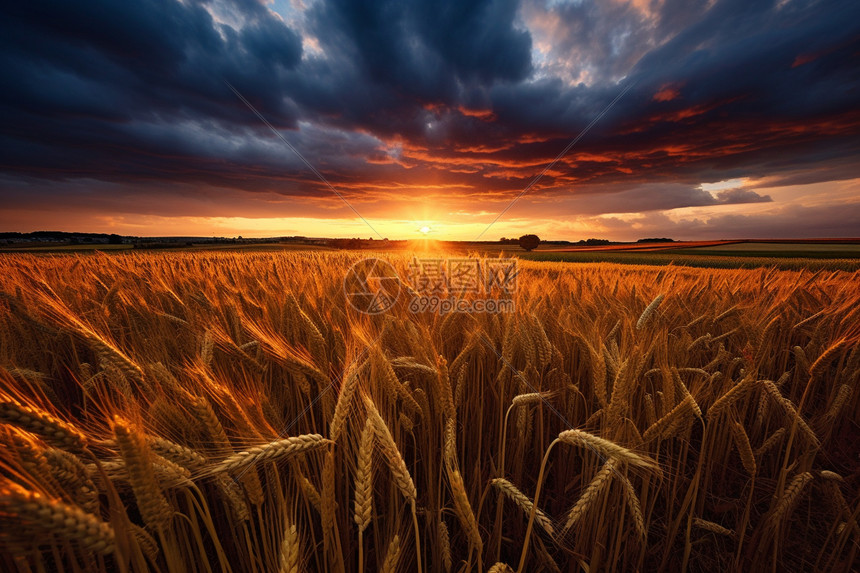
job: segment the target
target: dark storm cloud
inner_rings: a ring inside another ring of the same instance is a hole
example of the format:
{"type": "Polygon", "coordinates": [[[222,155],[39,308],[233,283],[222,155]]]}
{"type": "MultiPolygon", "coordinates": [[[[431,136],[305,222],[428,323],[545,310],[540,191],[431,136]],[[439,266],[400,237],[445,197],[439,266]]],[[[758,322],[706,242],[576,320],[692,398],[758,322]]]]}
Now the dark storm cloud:
{"type": "Polygon", "coordinates": [[[0,170],[10,179],[68,181],[85,178],[116,183],[150,181],[301,195],[324,193],[318,182],[223,83],[229,81],[316,166],[349,194],[366,194],[393,181],[418,187],[423,181],[455,184],[452,198],[509,193],[522,188],[627,85],[633,88],[535,189],[537,196],[623,191],[634,185],[651,189],[656,199],[637,198],[640,210],[768,201],[748,188],[705,194],[697,184],[745,176],[811,182],[860,176],[855,159],[860,151],[860,64],[860,3],[836,0],[771,2],[740,0],[651,2],[457,1],[434,2],[318,0],[298,20],[288,22],[259,1],[150,0],[131,2],[87,0],[75,3],[39,1],[7,4],[0,22],[0,151],[0,170]]]}

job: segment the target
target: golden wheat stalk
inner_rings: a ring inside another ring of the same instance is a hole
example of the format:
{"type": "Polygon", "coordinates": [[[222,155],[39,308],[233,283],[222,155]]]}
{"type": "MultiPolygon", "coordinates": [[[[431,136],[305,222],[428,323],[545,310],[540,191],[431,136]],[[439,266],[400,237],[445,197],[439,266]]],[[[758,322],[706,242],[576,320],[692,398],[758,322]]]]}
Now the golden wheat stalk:
{"type": "Polygon", "coordinates": [[[641,330],[660,305],[665,297],[665,294],[660,294],[648,305],[642,313],[637,321],[636,326],[636,330],[641,330]]]}
{"type": "Polygon", "coordinates": [[[82,326],[76,330],[93,348],[100,360],[109,363],[115,367],[131,380],[140,385],[144,385],[144,375],[142,369],[130,358],[124,353],[92,331],[82,326]]]}
{"type": "Polygon", "coordinates": [[[283,540],[280,547],[279,556],[279,573],[299,573],[299,562],[300,548],[298,534],[296,526],[293,523],[285,532],[283,540]]]}
{"type": "Polygon", "coordinates": [[[324,438],[318,434],[307,434],[277,440],[238,452],[211,467],[206,471],[213,474],[238,471],[259,462],[270,462],[288,458],[332,444],[332,441],[324,438]]]}
{"type": "Polygon", "coordinates": [[[697,517],[693,519],[693,526],[719,535],[730,537],[734,537],[736,533],[732,530],[724,527],[714,522],[705,520],[697,517]]]}
{"type": "Polygon", "coordinates": [[[438,523],[438,535],[442,562],[446,573],[450,573],[453,564],[450,541],[450,537],[448,528],[444,521],[441,518],[438,523]]]}
{"type": "Polygon", "coordinates": [[[0,512],[6,521],[6,528],[15,523],[32,531],[53,536],[61,540],[79,544],[82,549],[106,555],[113,553],[115,549],[115,534],[111,525],[77,507],[50,499],[38,492],[27,490],[13,483],[9,482],[0,486],[0,512]]]}
{"type": "Polygon", "coordinates": [[[369,419],[375,434],[377,443],[389,465],[395,483],[404,497],[412,503],[417,499],[417,493],[414,483],[403,458],[389,429],[373,403],[369,398],[365,398],[364,402],[367,409],[369,419]]]}
{"type": "Polygon", "coordinates": [[[393,573],[396,571],[401,552],[400,539],[399,535],[395,535],[389,543],[384,560],[379,570],[382,573],[393,573]]]}
{"type": "Polygon", "coordinates": [[[837,392],[836,396],[833,400],[825,415],[829,420],[836,420],[838,416],[845,404],[850,398],[852,394],[852,388],[847,384],[842,384],[837,392]]]}
{"type": "Polygon", "coordinates": [[[711,338],[710,343],[712,344],[720,342],[726,339],[740,331],[740,328],[735,328],[716,336],[711,338]]]}
{"type": "Polygon", "coordinates": [[[716,400],[710,407],[707,412],[707,416],[708,420],[712,420],[726,411],[736,402],[743,398],[752,388],[755,383],[755,378],[748,376],[744,378],[716,400]]]}
{"type": "Polygon", "coordinates": [[[574,446],[588,449],[596,453],[601,457],[613,458],[630,465],[659,471],[659,466],[654,460],[640,455],[611,441],[580,430],[574,430],[562,431],[557,437],[561,441],[574,446]]]}
{"type": "Polygon", "coordinates": [[[352,403],[352,400],[358,386],[359,378],[359,374],[363,369],[362,365],[351,371],[347,376],[342,386],[329,427],[329,433],[332,440],[336,441],[339,437],[343,426],[352,403]]]}
{"type": "Polygon", "coordinates": [[[125,463],[131,485],[143,520],[149,526],[157,530],[164,530],[169,524],[173,515],[172,509],[162,493],[158,483],[152,470],[152,458],[147,441],[128,422],[116,415],[113,420],[113,429],[115,438],[125,463]]]}
{"type": "Polygon", "coordinates": [[[135,524],[130,524],[131,531],[143,553],[152,561],[156,561],[160,549],[155,539],[143,528],[135,524]]]}
{"type": "Polygon", "coordinates": [[[771,517],[771,523],[777,525],[786,514],[790,512],[807,483],[813,479],[813,475],[809,472],[803,472],[795,477],[785,490],[782,496],[777,504],[771,517]]]}
{"type": "Polygon", "coordinates": [[[743,465],[746,471],[753,477],[756,473],[756,464],[754,454],[747,434],[742,424],[738,422],[736,422],[730,426],[734,442],[740,456],[743,465]]]}
{"type": "Polygon", "coordinates": [[[214,342],[211,330],[207,329],[204,333],[201,344],[200,356],[203,364],[208,367],[212,366],[214,346],[214,342]]]}
{"type": "Polygon", "coordinates": [[[300,488],[306,500],[310,502],[313,507],[320,513],[322,509],[322,502],[320,494],[316,488],[305,476],[300,474],[297,478],[300,488]]]}
{"type": "Polygon", "coordinates": [[[564,528],[560,534],[565,535],[582,517],[596,500],[601,491],[608,485],[615,470],[617,462],[615,458],[610,458],[604,464],[586,488],[575,504],[568,513],[564,528]]]}
{"type": "Polygon", "coordinates": [[[707,333],[692,341],[688,346],[687,349],[688,352],[692,352],[697,346],[702,345],[707,345],[711,340],[711,333],[707,333]]]}
{"type": "Polygon", "coordinates": [[[0,421],[13,425],[21,429],[39,436],[47,442],[57,447],[79,451],[83,450],[87,444],[87,437],[70,424],[62,421],[52,415],[37,408],[23,405],[13,400],[5,400],[0,403],[0,421]]]}
{"type": "Polygon", "coordinates": [[[815,447],[820,446],[820,441],[815,433],[812,429],[802,417],[789,398],[783,397],[776,385],[770,382],[765,382],[764,387],[777,403],[782,406],[787,415],[807,437],[810,443],[815,447]]]}
{"type": "Polygon", "coordinates": [[[738,305],[734,305],[728,309],[715,317],[713,320],[714,323],[720,322],[720,321],[737,312],[738,310],[738,305]]]}
{"type": "Polygon", "coordinates": [[[205,466],[207,461],[204,456],[192,449],[173,442],[164,438],[153,436],[146,436],[152,450],[159,455],[189,470],[195,470],[205,466]]]}
{"type": "MultiPolygon", "coordinates": [[[[672,372],[673,379],[675,384],[685,398],[685,399],[689,398],[693,410],[697,418],[702,419],[702,411],[687,387],[681,379],[680,374],[680,369],[673,367],[672,372]]],[[[701,371],[706,376],[710,376],[706,371],[701,371]]],[[[690,371],[691,369],[687,369],[685,371],[690,371]]],[[[692,369],[693,370],[699,370],[697,369],[692,369]]]]}
{"type": "Polygon", "coordinates": [[[372,423],[368,417],[362,431],[357,462],[354,491],[354,521],[358,526],[359,532],[363,532],[370,523],[372,512],[372,456],[374,432],[372,423]]]}
{"type": "Polygon", "coordinates": [[[842,338],[829,347],[810,365],[809,370],[810,377],[814,378],[821,374],[822,372],[842,349],[846,342],[846,338],[842,338]]]}
{"type": "Polygon", "coordinates": [[[607,375],[605,359],[602,352],[599,352],[586,343],[589,352],[591,368],[591,383],[602,409],[606,407],[608,402],[606,383],[606,375],[607,375]]]}
{"type": "MultiPolygon", "coordinates": [[[[531,514],[533,507],[532,501],[509,481],[503,478],[496,478],[491,480],[491,484],[515,503],[524,513],[527,517],[531,514]]],[[[554,536],[554,528],[551,519],[542,511],[538,508],[535,508],[535,520],[550,536],[554,536]]]]}
{"type": "Polygon", "coordinates": [[[44,450],[42,454],[51,474],[58,479],[67,490],[72,490],[74,500],[85,510],[91,513],[97,513],[100,505],[97,488],[89,476],[85,464],[75,455],[60,449],[53,449],[44,450]]]}
{"type": "Polygon", "coordinates": [[[226,432],[208,400],[202,396],[191,396],[189,399],[192,412],[202,430],[207,434],[211,441],[214,450],[220,453],[232,453],[232,449],[228,438],[226,432]]]}
{"type": "Polygon", "coordinates": [[[250,519],[250,510],[245,500],[241,489],[238,484],[232,477],[223,475],[217,475],[214,481],[231,510],[234,518],[238,521],[246,521],[250,519]]]}
{"type": "Polygon", "coordinates": [[[458,469],[448,467],[448,475],[456,514],[472,546],[477,549],[480,555],[483,546],[483,542],[480,535],[478,524],[466,491],[462,476],[458,469]]]}
{"type": "Polygon", "coordinates": [[[642,540],[646,540],[647,536],[647,531],[645,527],[644,517],[639,499],[629,479],[625,476],[621,476],[620,480],[624,489],[625,499],[633,517],[635,528],[642,540]]]}
{"type": "Polygon", "coordinates": [[[768,451],[778,443],[783,438],[787,431],[785,427],[779,427],[773,434],[767,438],[763,444],[755,451],[755,456],[760,457],[768,451]]]}
{"type": "Polygon", "coordinates": [[[646,418],[649,426],[654,424],[657,420],[656,415],[656,410],[653,399],[651,394],[646,393],[644,397],[645,404],[646,418]]]}

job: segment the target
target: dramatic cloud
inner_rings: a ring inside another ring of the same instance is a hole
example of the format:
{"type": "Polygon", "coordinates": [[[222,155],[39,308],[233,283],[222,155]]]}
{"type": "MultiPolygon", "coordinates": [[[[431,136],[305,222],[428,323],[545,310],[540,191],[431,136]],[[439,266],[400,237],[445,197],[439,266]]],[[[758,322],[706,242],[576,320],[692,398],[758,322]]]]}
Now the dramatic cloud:
{"type": "MultiPolygon", "coordinates": [[[[656,0],[498,0],[458,1],[241,0],[42,1],[8,4],[0,21],[0,151],[0,197],[7,212],[0,221],[10,231],[47,227],[53,210],[78,214],[63,226],[80,230],[96,221],[142,234],[160,234],[159,228],[141,229],[144,221],[178,230],[185,218],[189,234],[205,227],[207,218],[271,219],[271,225],[250,226],[251,233],[278,234],[276,219],[303,219],[302,234],[339,235],[357,232],[336,227],[355,216],[234,92],[231,86],[362,214],[389,223],[392,235],[420,220],[434,220],[464,239],[481,220],[487,223],[544,170],[523,201],[510,210],[510,229],[524,223],[575,239],[587,231],[564,222],[619,213],[636,214],[688,237],[711,236],[715,224],[742,232],[747,226],[780,234],[801,228],[818,235],[860,234],[849,218],[860,191],[827,200],[827,183],[860,179],[860,4],[854,1],[656,0]],[[669,214],[687,208],[709,209],[708,219],[685,226],[669,214]],[[812,184],[821,187],[799,197],[768,192],[770,188],[812,184]],[[567,154],[546,168],[604,109],[605,113],[567,154]],[[708,188],[707,184],[738,180],[737,186],[708,188]],[[812,204],[832,222],[803,210],[812,204]]],[[[594,232],[621,233],[604,218],[591,222],[594,232]]]]}

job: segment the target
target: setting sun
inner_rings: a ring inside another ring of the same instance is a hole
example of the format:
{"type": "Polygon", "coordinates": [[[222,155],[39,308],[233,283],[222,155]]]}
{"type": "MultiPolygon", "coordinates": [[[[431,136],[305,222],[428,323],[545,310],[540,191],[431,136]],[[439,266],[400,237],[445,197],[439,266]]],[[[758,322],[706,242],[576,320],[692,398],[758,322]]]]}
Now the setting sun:
{"type": "Polygon", "coordinates": [[[429,226],[424,226],[419,229],[419,232],[426,235],[426,234],[430,233],[431,229],[429,226]]]}

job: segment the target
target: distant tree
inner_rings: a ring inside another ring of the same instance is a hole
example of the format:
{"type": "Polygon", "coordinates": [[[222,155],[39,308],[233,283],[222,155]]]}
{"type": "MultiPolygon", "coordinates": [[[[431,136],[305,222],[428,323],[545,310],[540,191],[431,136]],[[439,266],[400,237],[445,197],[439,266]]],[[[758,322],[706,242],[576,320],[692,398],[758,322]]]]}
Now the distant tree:
{"type": "Polygon", "coordinates": [[[674,242],[674,240],[670,238],[643,238],[636,241],[639,243],[655,243],[670,242],[674,242]]]}
{"type": "Polygon", "coordinates": [[[589,238],[591,239],[582,240],[578,241],[578,245],[579,244],[590,246],[595,246],[606,245],[610,244],[610,241],[605,239],[589,238]]]}
{"type": "Polygon", "coordinates": [[[111,244],[122,244],[122,238],[120,235],[114,234],[110,234],[108,238],[108,243],[111,244]]]}
{"type": "Polygon", "coordinates": [[[533,234],[528,234],[520,237],[519,240],[519,245],[527,251],[531,251],[538,247],[540,240],[538,236],[533,234]]]}

